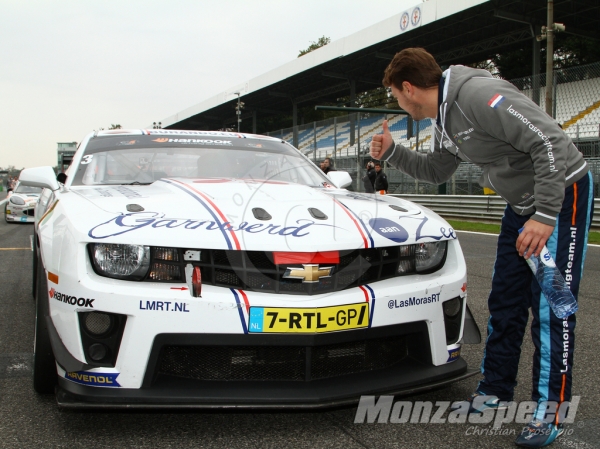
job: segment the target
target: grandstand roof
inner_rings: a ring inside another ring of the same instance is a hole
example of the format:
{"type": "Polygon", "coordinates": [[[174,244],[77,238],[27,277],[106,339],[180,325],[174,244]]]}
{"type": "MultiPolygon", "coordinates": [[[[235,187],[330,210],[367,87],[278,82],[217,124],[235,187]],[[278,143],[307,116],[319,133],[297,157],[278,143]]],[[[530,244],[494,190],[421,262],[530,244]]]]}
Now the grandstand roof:
{"type": "MultiPolygon", "coordinates": [[[[361,92],[381,86],[382,73],[394,54],[403,48],[419,46],[423,47],[433,54],[440,65],[465,64],[480,61],[489,55],[521,47],[540,33],[540,27],[546,23],[547,0],[429,0],[360,31],[338,40],[257,77],[245,81],[200,103],[162,120],[163,127],[181,129],[216,129],[235,124],[236,92],[240,92],[246,107],[241,118],[246,119],[254,114],[261,116],[277,114],[291,115],[293,102],[301,107],[330,102],[350,94],[350,79],[355,85],[355,92],[361,92]]],[[[566,32],[600,40],[600,3],[596,0],[554,0],[554,21],[566,24],[566,32]]],[[[244,120],[245,129],[249,120],[244,120]]]]}

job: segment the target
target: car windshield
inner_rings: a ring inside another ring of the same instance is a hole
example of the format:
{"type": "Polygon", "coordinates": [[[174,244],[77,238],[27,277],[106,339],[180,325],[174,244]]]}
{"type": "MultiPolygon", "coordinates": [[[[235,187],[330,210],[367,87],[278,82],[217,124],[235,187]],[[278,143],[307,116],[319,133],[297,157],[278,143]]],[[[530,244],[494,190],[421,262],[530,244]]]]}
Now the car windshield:
{"type": "Polygon", "coordinates": [[[165,177],[202,178],[227,178],[278,181],[296,183],[312,186],[322,186],[329,181],[318,168],[291,146],[274,140],[242,138],[213,137],[209,135],[192,138],[145,136],[135,136],[128,140],[123,136],[112,136],[93,139],[87,146],[74,176],[73,185],[148,184],[165,177]]]}
{"type": "Polygon", "coordinates": [[[22,184],[19,184],[15,190],[14,193],[28,194],[41,194],[42,188],[38,187],[27,186],[22,184]]]}

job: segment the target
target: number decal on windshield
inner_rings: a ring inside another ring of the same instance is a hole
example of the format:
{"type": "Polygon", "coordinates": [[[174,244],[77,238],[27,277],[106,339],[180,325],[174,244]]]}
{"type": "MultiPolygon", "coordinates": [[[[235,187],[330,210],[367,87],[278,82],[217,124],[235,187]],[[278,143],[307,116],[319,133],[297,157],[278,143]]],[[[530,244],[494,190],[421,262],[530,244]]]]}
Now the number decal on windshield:
{"type": "Polygon", "coordinates": [[[88,164],[92,161],[93,155],[84,155],[82,159],[81,164],[88,164]]]}

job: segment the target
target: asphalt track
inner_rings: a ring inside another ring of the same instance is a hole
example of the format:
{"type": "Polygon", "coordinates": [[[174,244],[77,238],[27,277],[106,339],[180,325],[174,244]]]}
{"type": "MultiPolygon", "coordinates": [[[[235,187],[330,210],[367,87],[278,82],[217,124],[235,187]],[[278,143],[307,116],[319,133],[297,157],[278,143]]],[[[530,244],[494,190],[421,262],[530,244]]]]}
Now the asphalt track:
{"type": "MultiPolygon", "coordinates": [[[[492,434],[490,424],[410,424],[354,424],[356,407],[310,412],[238,412],[234,411],[150,412],[75,412],[58,410],[53,396],[38,396],[32,389],[31,370],[34,318],[34,302],[30,294],[31,264],[30,238],[34,227],[29,224],[7,224],[3,218],[4,205],[0,219],[0,309],[0,448],[105,448],[109,447],[146,448],[374,448],[491,448],[514,447],[513,442],[522,425],[504,424],[500,433],[492,434]]],[[[580,297],[580,310],[578,314],[573,394],[581,397],[575,421],[567,427],[571,435],[560,437],[552,447],[585,448],[600,448],[600,392],[596,384],[600,370],[600,363],[598,330],[600,321],[600,247],[590,247],[580,297]]],[[[468,296],[470,306],[483,334],[487,318],[486,302],[494,256],[495,236],[459,232],[459,238],[468,263],[468,296]]],[[[412,401],[452,401],[464,399],[473,391],[478,380],[476,376],[446,388],[414,396],[396,399],[412,401]]],[[[530,372],[532,344],[525,340],[515,400],[528,400],[531,387],[530,372]]],[[[481,344],[463,347],[462,355],[473,368],[479,366],[483,348],[481,344]]],[[[0,203],[6,195],[1,192],[0,203]]]]}

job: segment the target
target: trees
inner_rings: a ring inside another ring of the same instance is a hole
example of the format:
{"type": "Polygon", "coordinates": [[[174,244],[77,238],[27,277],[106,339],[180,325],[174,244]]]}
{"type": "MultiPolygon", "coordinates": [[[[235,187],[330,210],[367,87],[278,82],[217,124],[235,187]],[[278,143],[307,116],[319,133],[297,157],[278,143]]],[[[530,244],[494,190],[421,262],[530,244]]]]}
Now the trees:
{"type": "Polygon", "coordinates": [[[311,42],[311,43],[307,49],[299,51],[298,57],[300,57],[315,50],[328,44],[332,41],[329,37],[322,36],[315,42],[311,42]]]}
{"type": "Polygon", "coordinates": [[[8,176],[15,177],[13,176],[18,176],[20,173],[24,168],[18,169],[13,165],[10,165],[5,168],[0,167],[0,172],[5,172],[8,176]]]}

